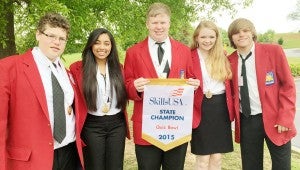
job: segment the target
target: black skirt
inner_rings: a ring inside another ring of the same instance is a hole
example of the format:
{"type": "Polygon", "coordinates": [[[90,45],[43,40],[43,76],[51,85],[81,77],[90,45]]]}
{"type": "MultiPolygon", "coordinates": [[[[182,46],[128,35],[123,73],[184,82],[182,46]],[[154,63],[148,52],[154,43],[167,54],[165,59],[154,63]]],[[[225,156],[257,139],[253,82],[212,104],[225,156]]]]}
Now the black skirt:
{"type": "Polygon", "coordinates": [[[219,95],[213,95],[213,97],[209,99],[204,96],[202,104],[202,118],[200,124],[197,128],[192,130],[191,151],[192,153],[198,155],[207,155],[217,153],[225,153],[233,151],[233,145],[231,125],[226,100],[226,94],[221,94],[219,95]]]}

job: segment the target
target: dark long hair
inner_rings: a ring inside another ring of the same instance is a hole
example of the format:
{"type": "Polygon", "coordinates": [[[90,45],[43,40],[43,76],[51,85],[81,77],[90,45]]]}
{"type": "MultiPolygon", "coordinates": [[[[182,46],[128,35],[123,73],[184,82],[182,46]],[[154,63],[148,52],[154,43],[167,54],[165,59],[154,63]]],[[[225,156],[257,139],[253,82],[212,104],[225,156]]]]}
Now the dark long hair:
{"type": "Polygon", "coordinates": [[[127,98],[124,81],[121,69],[121,65],[119,61],[118,51],[117,50],[116,43],[112,34],[107,30],[103,28],[99,28],[91,32],[82,54],[83,76],[83,91],[85,100],[87,106],[90,111],[97,111],[97,95],[98,85],[96,77],[97,71],[97,63],[94,55],[92,49],[92,47],[96,42],[98,38],[101,34],[107,34],[110,39],[112,47],[111,51],[107,58],[108,67],[110,79],[111,91],[112,96],[113,92],[114,88],[116,92],[116,96],[111,97],[116,97],[117,101],[116,107],[119,109],[124,110],[126,106],[127,102],[127,98]]]}

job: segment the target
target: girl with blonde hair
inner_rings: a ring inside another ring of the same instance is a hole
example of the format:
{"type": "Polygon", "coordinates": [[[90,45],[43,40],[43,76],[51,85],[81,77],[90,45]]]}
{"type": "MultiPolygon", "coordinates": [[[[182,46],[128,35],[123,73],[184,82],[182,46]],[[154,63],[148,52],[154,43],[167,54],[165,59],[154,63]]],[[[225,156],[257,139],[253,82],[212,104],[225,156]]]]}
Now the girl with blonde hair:
{"type": "Polygon", "coordinates": [[[232,76],[230,65],[223,48],[221,37],[218,27],[212,21],[202,21],[197,27],[194,32],[193,38],[193,42],[191,46],[195,77],[200,80],[200,86],[195,92],[193,120],[193,128],[191,144],[191,152],[196,155],[196,160],[195,169],[200,170],[221,170],[221,154],[233,151],[233,147],[231,127],[231,121],[233,121],[232,98],[229,82],[232,76]]]}

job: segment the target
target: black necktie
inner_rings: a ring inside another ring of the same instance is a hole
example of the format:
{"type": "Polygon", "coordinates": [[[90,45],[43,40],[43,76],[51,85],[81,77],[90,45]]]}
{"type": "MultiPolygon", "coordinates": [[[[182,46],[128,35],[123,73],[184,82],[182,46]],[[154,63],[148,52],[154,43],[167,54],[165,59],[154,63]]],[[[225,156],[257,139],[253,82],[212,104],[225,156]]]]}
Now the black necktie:
{"type": "Polygon", "coordinates": [[[64,103],[64,93],[58,81],[52,71],[51,72],[52,87],[53,97],[53,103],[54,121],[54,137],[57,142],[61,143],[65,137],[66,135],[66,121],[64,103]]]}
{"type": "Polygon", "coordinates": [[[164,49],[162,48],[162,44],[165,42],[156,42],[155,44],[159,45],[158,46],[157,52],[158,56],[159,64],[161,64],[164,53],[164,49]]]}
{"type": "Polygon", "coordinates": [[[240,54],[240,59],[241,57],[242,61],[241,75],[243,78],[243,86],[240,87],[241,103],[242,109],[242,113],[247,117],[251,114],[250,101],[248,87],[247,80],[246,69],[245,62],[252,54],[252,52],[250,52],[246,57],[244,60],[240,54]]]}

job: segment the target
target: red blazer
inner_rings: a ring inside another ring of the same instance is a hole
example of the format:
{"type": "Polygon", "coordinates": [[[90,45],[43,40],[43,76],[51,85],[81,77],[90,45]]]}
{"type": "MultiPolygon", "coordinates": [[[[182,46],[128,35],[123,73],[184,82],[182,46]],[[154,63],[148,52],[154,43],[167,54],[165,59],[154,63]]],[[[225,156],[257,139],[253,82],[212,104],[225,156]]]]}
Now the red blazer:
{"type": "MultiPolygon", "coordinates": [[[[262,106],[262,114],[265,132],[273,143],[279,146],[284,144],[291,140],[296,134],[296,130],[294,124],[296,95],[295,84],[285,55],[281,47],[277,45],[255,43],[255,63],[257,80],[259,95],[262,106]],[[291,129],[290,131],[278,134],[277,129],[273,126],[277,124],[281,125],[291,129]],[[267,73],[274,73],[274,83],[270,85],[266,85],[267,73]]],[[[233,71],[233,76],[232,83],[234,99],[235,115],[235,138],[236,142],[240,142],[240,106],[239,102],[238,69],[238,55],[236,51],[229,56],[233,71]]]]}
{"type": "MultiPolygon", "coordinates": [[[[197,49],[195,49],[191,51],[192,58],[195,77],[200,80],[200,84],[199,88],[195,91],[194,97],[194,101],[193,120],[193,128],[197,128],[199,125],[201,121],[201,115],[202,115],[201,111],[202,101],[204,96],[202,86],[203,88],[203,84],[201,67],[199,59],[199,56],[197,52],[197,49]]],[[[230,121],[233,121],[234,119],[233,103],[233,99],[229,80],[227,80],[223,83],[225,83],[225,87],[226,99],[229,115],[230,121]]]]}
{"type": "MultiPolygon", "coordinates": [[[[49,118],[45,93],[41,78],[30,49],[24,54],[5,58],[0,61],[0,142],[0,170],[14,170],[35,169],[48,170],[52,169],[54,152],[53,139],[49,118]]],[[[77,98],[75,94],[75,105],[78,104],[77,98]]],[[[82,154],[78,155],[82,158],[82,154]]],[[[75,114],[77,111],[75,107],[75,114]]],[[[74,89],[73,83],[71,83],[74,89]]],[[[76,114],[76,119],[78,118],[76,114]]]]}
{"type": "MultiPolygon", "coordinates": [[[[82,61],[77,61],[70,66],[70,70],[72,74],[74,77],[75,83],[78,85],[76,90],[79,101],[80,101],[78,107],[79,112],[78,113],[80,118],[78,124],[78,132],[76,133],[80,134],[82,130],[86,117],[88,112],[86,104],[83,93],[82,74],[82,61]]],[[[127,138],[130,139],[129,125],[128,120],[128,115],[126,110],[125,109],[124,114],[127,127],[127,138]]],[[[80,137],[79,138],[82,144],[80,148],[82,149],[83,146],[85,146],[84,142],[82,141],[80,137]]],[[[122,67],[122,71],[123,73],[123,69],[122,67]]]]}
{"type": "MultiPolygon", "coordinates": [[[[133,123],[133,127],[134,143],[142,145],[149,145],[151,144],[141,138],[142,126],[142,121],[143,99],[143,94],[139,95],[134,86],[134,80],[135,80],[141,77],[146,78],[158,78],[155,68],[152,61],[148,47],[148,37],[146,39],[130,48],[127,50],[126,55],[124,67],[125,75],[125,82],[128,95],[130,99],[134,101],[134,106],[132,118],[133,123]]],[[[194,78],[193,70],[191,60],[191,54],[190,49],[186,46],[170,38],[171,44],[172,62],[170,67],[169,78],[180,78],[180,69],[184,70],[185,78],[194,78]]]]}

